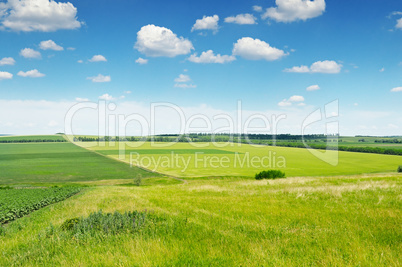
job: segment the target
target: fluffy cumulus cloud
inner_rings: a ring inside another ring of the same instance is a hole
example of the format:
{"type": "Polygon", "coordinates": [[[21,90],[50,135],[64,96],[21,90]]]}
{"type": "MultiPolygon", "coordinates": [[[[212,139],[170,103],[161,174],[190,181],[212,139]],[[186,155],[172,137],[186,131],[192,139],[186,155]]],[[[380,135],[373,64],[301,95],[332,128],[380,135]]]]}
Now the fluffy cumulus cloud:
{"type": "Polygon", "coordinates": [[[235,56],[231,55],[223,55],[217,54],[216,56],[212,50],[209,50],[205,52],[202,52],[200,56],[198,57],[197,58],[197,54],[194,54],[189,57],[188,60],[195,63],[219,63],[221,64],[229,62],[236,60],[235,56]]]}
{"type": "Polygon", "coordinates": [[[0,6],[0,28],[4,30],[21,31],[28,32],[35,31],[50,32],[65,29],[75,29],[80,28],[82,23],[77,20],[77,8],[69,2],[65,3],[58,2],[51,0],[9,0],[1,5],[0,6]]]}
{"type": "Polygon", "coordinates": [[[13,74],[12,74],[8,72],[6,72],[0,71],[0,80],[12,79],[13,78],[13,74]]]}
{"type": "Polygon", "coordinates": [[[111,76],[105,76],[101,74],[98,75],[93,77],[89,77],[86,79],[93,81],[91,82],[99,83],[110,82],[111,80],[111,76]]]}
{"type": "Polygon", "coordinates": [[[106,94],[101,95],[103,96],[99,96],[99,99],[108,101],[115,100],[115,98],[113,96],[106,93],[106,94]]]}
{"type": "Polygon", "coordinates": [[[232,51],[233,55],[237,55],[250,60],[264,60],[271,61],[279,59],[288,54],[284,52],[285,51],[272,47],[267,43],[258,39],[254,39],[249,37],[245,37],[240,39],[235,43],[232,51]]]}
{"type": "Polygon", "coordinates": [[[171,30],[166,28],[153,25],[147,25],[143,26],[139,32],[137,32],[137,41],[134,47],[136,49],[147,56],[154,57],[176,57],[174,56],[189,54],[194,48],[192,44],[189,40],[182,37],[177,37],[171,30]]]}
{"type": "Polygon", "coordinates": [[[275,0],[277,7],[273,7],[266,9],[266,12],[262,16],[263,19],[272,19],[278,22],[291,22],[299,20],[305,20],[316,17],[322,15],[326,7],[325,0],[275,0]]]}
{"type": "Polygon", "coordinates": [[[254,4],[253,9],[255,12],[262,12],[263,10],[263,8],[261,6],[255,5],[254,4]]]}
{"type": "Polygon", "coordinates": [[[30,48],[25,48],[20,51],[20,55],[25,58],[29,58],[33,59],[31,58],[37,59],[41,58],[41,54],[40,52],[30,48]]]}
{"type": "Polygon", "coordinates": [[[144,59],[140,57],[136,60],[135,61],[135,62],[141,65],[146,64],[148,63],[148,59],[144,59]]]}
{"type": "Polygon", "coordinates": [[[107,62],[107,59],[102,55],[95,55],[88,61],[93,62],[107,62]]]}
{"type": "Polygon", "coordinates": [[[308,86],[306,89],[307,91],[311,91],[320,90],[320,89],[319,85],[310,85],[312,86],[308,86]]]}
{"type": "Polygon", "coordinates": [[[257,24],[256,19],[256,17],[251,14],[240,14],[236,16],[232,16],[225,18],[224,22],[225,21],[227,23],[234,23],[243,25],[247,24],[251,25],[252,24],[257,24]]]}
{"type": "Polygon", "coordinates": [[[303,66],[297,66],[290,68],[288,68],[284,70],[285,72],[306,73],[322,73],[335,74],[340,72],[342,67],[342,65],[334,61],[326,60],[324,61],[318,61],[313,63],[310,67],[302,65],[303,66]]]}
{"type": "Polygon", "coordinates": [[[191,79],[189,75],[181,74],[176,78],[174,79],[175,83],[174,87],[187,89],[188,88],[196,88],[196,85],[190,83],[191,81],[191,79]]]}
{"type": "Polygon", "coordinates": [[[304,97],[302,96],[296,95],[294,95],[290,97],[289,100],[291,102],[302,102],[304,101],[304,97]]]}
{"type": "Polygon", "coordinates": [[[391,92],[402,92],[402,87],[396,87],[392,89],[391,88],[391,92]]]}
{"type": "Polygon", "coordinates": [[[4,57],[6,58],[2,58],[0,61],[0,66],[9,65],[14,65],[16,61],[11,57],[4,57]]]}
{"type": "Polygon", "coordinates": [[[36,69],[32,69],[34,70],[26,71],[27,72],[19,71],[17,74],[17,75],[22,77],[37,78],[43,77],[46,75],[42,73],[41,73],[36,69]]]}
{"type": "Polygon", "coordinates": [[[180,74],[179,77],[175,78],[174,82],[175,81],[177,83],[183,83],[191,81],[191,77],[190,79],[189,75],[180,74]]]}
{"type": "Polygon", "coordinates": [[[53,41],[52,40],[48,40],[46,41],[42,41],[39,45],[40,49],[45,50],[64,51],[64,48],[58,45],[53,41]]]}
{"type": "Polygon", "coordinates": [[[305,106],[305,103],[302,102],[305,100],[303,96],[296,95],[292,95],[289,99],[283,99],[280,103],[279,101],[278,106],[282,107],[286,107],[291,106],[295,103],[297,103],[298,106],[305,106]]]}
{"type": "Polygon", "coordinates": [[[395,27],[398,29],[402,29],[402,18],[401,18],[397,20],[397,23],[395,27]]]}
{"type": "Polygon", "coordinates": [[[191,30],[192,32],[195,30],[212,30],[216,32],[218,29],[219,16],[218,15],[214,15],[212,16],[203,16],[203,18],[201,19],[197,19],[191,30]]]}

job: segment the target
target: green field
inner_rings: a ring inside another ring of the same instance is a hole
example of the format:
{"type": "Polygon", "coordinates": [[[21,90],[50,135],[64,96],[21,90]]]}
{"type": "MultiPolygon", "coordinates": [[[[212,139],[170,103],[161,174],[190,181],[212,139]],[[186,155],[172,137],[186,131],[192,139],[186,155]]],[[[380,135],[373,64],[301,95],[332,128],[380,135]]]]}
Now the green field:
{"type": "Polygon", "coordinates": [[[135,167],[131,169],[128,165],[117,161],[111,160],[69,143],[25,143],[21,144],[0,144],[0,184],[31,183],[57,183],[98,180],[119,179],[129,179],[139,175],[146,177],[160,176],[158,174],[154,174],[135,167]]]}
{"type": "MultiPolygon", "coordinates": [[[[0,227],[0,266],[50,266],[54,265],[85,266],[336,266],[400,266],[402,246],[402,174],[396,172],[397,165],[402,165],[400,156],[344,152],[339,152],[339,165],[334,167],[316,158],[306,149],[231,144],[220,148],[205,142],[200,149],[187,143],[178,143],[167,148],[165,142],[152,146],[148,142],[137,148],[138,143],[128,143],[124,156],[134,152],[139,158],[169,159],[172,155],[190,162],[186,170],[178,166],[160,166],[155,170],[182,178],[168,177],[129,166],[129,157],[119,161],[119,147],[123,142],[105,146],[79,142],[85,149],[70,143],[44,143],[0,144],[0,184],[24,189],[0,190],[0,198],[4,194],[0,207],[18,205],[18,199],[25,199],[18,191],[32,194],[36,190],[43,193],[51,185],[77,185],[84,188],[80,193],[60,202],[49,205],[0,227]],[[121,213],[137,211],[150,217],[141,226],[134,220],[131,228],[110,233],[108,225],[85,225],[90,231],[68,231],[61,226],[77,220],[87,222],[89,215],[101,211],[105,214],[117,211],[121,213]],[[252,166],[220,167],[214,166],[223,158],[230,160],[245,156],[261,158],[270,154],[285,159],[287,165],[282,168],[289,178],[273,180],[255,180],[252,176],[261,169],[252,166]],[[195,167],[195,154],[211,165],[195,167]],[[143,186],[135,186],[133,177],[143,176],[143,186]],[[15,195],[16,201],[9,197],[15,195]]],[[[40,198],[39,192],[31,200],[40,198]]]]}
{"type": "Polygon", "coordinates": [[[24,216],[43,207],[63,200],[79,192],[81,188],[75,187],[54,187],[50,188],[29,188],[13,189],[9,188],[0,190],[0,224],[6,223],[13,220],[24,216]]]}
{"type": "Polygon", "coordinates": [[[402,246],[401,175],[388,177],[372,176],[293,178],[268,181],[247,180],[236,178],[194,180],[186,184],[145,187],[99,186],[64,201],[40,210],[7,226],[5,236],[0,237],[0,265],[18,265],[41,266],[57,265],[108,266],[116,265],[125,266],[290,266],[398,266],[402,264],[400,256],[402,246]],[[72,236],[59,228],[68,219],[88,215],[101,209],[105,212],[147,210],[164,219],[158,223],[149,225],[138,233],[123,233],[118,235],[72,236]]]}
{"type": "MultiPolygon", "coordinates": [[[[402,164],[402,157],[397,156],[363,153],[339,152],[339,162],[337,166],[332,166],[312,155],[307,149],[265,146],[253,146],[244,144],[220,143],[218,147],[210,143],[195,143],[200,149],[188,143],[176,143],[169,146],[165,143],[153,143],[147,142],[142,145],[134,142],[125,142],[105,143],[105,146],[98,146],[93,142],[81,142],[77,144],[114,158],[119,158],[119,147],[125,149],[121,160],[166,174],[184,177],[225,176],[252,176],[259,171],[267,169],[279,169],[285,171],[287,176],[309,176],[338,175],[396,171],[397,167],[402,164]],[[254,157],[255,163],[251,162],[254,157]]],[[[336,156],[337,151],[328,151],[327,153],[336,156]]]]}

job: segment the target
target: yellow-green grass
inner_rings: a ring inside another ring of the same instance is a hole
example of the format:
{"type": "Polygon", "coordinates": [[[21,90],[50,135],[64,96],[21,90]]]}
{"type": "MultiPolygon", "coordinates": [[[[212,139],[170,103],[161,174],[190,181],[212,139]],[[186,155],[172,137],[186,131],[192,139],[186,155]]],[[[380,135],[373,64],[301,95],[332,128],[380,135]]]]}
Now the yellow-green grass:
{"type": "Polygon", "coordinates": [[[78,142],[77,144],[107,156],[163,173],[176,176],[187,177],[220,176],[244,176],[251,177],[261,170],[272,169],[283,170],[288,177],[304,176],[338,175],[385,172],[395,172],[398,166],[402,164],[402,156],[397,156],[363,153],[329,151],[325,152],[333,158],[338,158],[338,163],[334,166],[313,155],[306,149],[282,147],[262,146],[228,143],[226,145],[221,143],[217,146],[211,143],[195,143],[195,145],[187,143],[177,143],[170,145],[166,143],[113,142],[113,143],[106,142],[100,146],[95,142],[78,142]]]}
{"type": "Polygon", "coordinates": [[[47,266],[241,266],[398,266],[402,264],[400,256],[402,248],[401,175],[394,174],[388,177],[374,176],[291,178],[267,181],[246,180],[238,178],[223,178],[215,180],[193,180],[186,184],[144,187],[102,186],[86,189],[81,193],[65,201],[47,207],[11,223],[5,227],[5,235],[0,237],[0,265],[47,266]],[[156,215],[166,219],[166,223],[145,229],[137,234],[123,234],[101,238],[89,237],[73,237],[59,228],[66,219],[87,215],[101,209],[105,212],[140,210],[154,211],[156,215]]]}
{"type": "Polygon", "coordinates": [[[128,164],[114,160],[109,159],[70,143],[21,143],[3,144],[0,144],[0,184],[37,183],[61,183],[70,182],[93,181],[113,179],[132,179],[140,174],[143,178],[159,176],[161,175],[153,173],[135,167],[131,168],[128,164]]]}

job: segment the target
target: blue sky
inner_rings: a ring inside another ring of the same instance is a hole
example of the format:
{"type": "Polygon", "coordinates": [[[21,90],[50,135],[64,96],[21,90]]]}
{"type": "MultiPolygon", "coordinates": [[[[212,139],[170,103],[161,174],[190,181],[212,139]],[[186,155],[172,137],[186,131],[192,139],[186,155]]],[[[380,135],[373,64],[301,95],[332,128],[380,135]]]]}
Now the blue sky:
{"type": "MultiPolygon", "coordinates": [[[[217,112],[232,113],[240,100],[245,111],[270,114],[287,114],[289,119],[278,132],[299,134],[300,114],[307,115],[314,110],[334,100],[339,100],[339,125],[341,134],[401,135],[402,124],[402,2],[398,0],[323,0],[307,1],[303,0],[197,1],[144,1],[85,1],[14,0],[0,2],[0,133],[25,134],[63,132],[63,118],[69,107],[83,100],[95,102],[103,99],[114,102],[119,107],[134,105],[125,114],[136,113],[135,107],[145,110],[151,103],[165,101],[201,113],[206,107],[217,112]],[[40,113],[45,107],[48,112],[40,113]]],[[[79,127],[82,132],[93,133],[93,128],[79,127]]],[[[175,131],[173,127],[161,128],[161,132],[175,131]]]]}

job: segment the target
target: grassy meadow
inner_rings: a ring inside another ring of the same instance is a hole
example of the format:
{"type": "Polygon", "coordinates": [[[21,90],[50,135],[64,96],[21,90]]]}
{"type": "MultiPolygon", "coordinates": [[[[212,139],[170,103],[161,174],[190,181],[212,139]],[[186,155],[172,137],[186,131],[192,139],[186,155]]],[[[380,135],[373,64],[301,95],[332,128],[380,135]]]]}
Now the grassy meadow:
{"type": "Polygon", "coordinates": [[[311,154],[307,149],[283,147],[264,146],[228,143],[218,143],[216,147],[211,143],[194,143],[195,145],[187,143],[177,143],[168,146],[167,143],[154,143],[146,142],[142,144],[135,142],[105,142],[104,146],[100,146],[93,142],[79,142],[77,144],[104,155],[166,174],[183,177],[226,176],[254,176],[257,172],[267,169],[276,169],[283,170],[288,177],[301,176],[339,175],[386,172],[394,172],[402,162],[402,158],[398,156],[337,151],[331,151],[325,152],[335,157],[339,156],[339,161],[336,166],[332,166],[311,154]],[[120,151],[124,151],[121,158],[120,151]],[[255,163],[251,162],[254,157],[255,163]]]}
{"type": "MultiPolygon", "coordinates": [[[[29,190],[45,190],[51,186],[78,186],[81,192],[63,201],[48,205],[29,214],[0,226],[0,266],[184,266],[400,266],[402,246],[402,173],[396,173],[397,166],[402,164],[402,157],[361,153],[339,152],[339,165],[334,167],[314,157],[307,149],[243,145],[214,146],[208,143],[200,143],[201,147],[194,147],[186,143],[178,143],[171,146],[161,143],[151,146],[150,142],[134,148],[138,143],[117,143],[100,146],[94,142],[62,143],[26,143],[0,144],[0,189],[3,195],[18,195],[17,189],[29,194],[29,190]],[[144,225],[135,231],[123,230],[114,235],[104,232],[105,226],[93,230],[95,234],[68,231],[61,226],[77,219],[86,219],[91,214],[100,211],[107,213],[137,211],[149,214],[144,225]],[[250,166],[215,167],[218,161],[228,158],[229,162],[245,155],[258,158],[268,156],[285,159],[287,165],[277,169],[285,171],[288,178],[272,180],[256,180],[252,177],[261,168],[250,166]],[[154,173],[137,167],[129,168],[131,151],[148,160],[171,159],[172,153],[189,164],[185,170],[179,166],[147,166],[163,174],[154,173]],[[119,146],[124,145],[126,158],[119,160],[119,146]],[[137,187],[133,178],[142,176],[142,185],[137,187]],[[196,167],[195,152],[201,160],[196,167]],[[203,166],[204,161],[211,165],[203,166]]],[[[4,205],[15,204],[11,198],[4,205]]]]}
{"type": "Polygon", "coordinates": [[[106,266],[118,265],[123,266],[274,266],[398,266],[402,264],[400,257],[402,232],[400,226],[402,222],[401,205],[401,175],[386,176],[368,175],[337,177],[292,178],[267,181],[238,178],[230,178],[194,180],[185,184],[138,187],[113,185],[88,188],[81,193],[62,202],[49,206],[7,225],[6,234],[0,238],[0,265],[46,266],[51,265],[106,266]],[[88,215],[101,209],[105,212],[146,210],[155,214],[160,220],[135,233],[125,233],[110,236],[102,235],[95,237],[71,236],[60,228],[64,221],[71,218],[88,215]]]}

